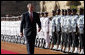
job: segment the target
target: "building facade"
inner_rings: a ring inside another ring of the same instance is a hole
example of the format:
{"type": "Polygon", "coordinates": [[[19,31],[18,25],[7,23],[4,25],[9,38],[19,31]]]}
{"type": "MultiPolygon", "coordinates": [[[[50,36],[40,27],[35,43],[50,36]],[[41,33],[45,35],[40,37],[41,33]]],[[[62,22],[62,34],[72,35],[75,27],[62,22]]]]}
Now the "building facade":
{"type": "MultiPolygon", "coordinates": [[[[16,15],[21,15],[22,13],[27,11],[27,7],[26,7],[28,3],[32,3],[33,4],[35,8],[34,11],[38,12],[42,12],[46,11],[50,13],[53,11],[51,10],[56,10],[57,8],[62,9],[66,9],[70,8],[70,7],[66,5],[67,1],[1,1],[1,16],[3,16],[7,15],[7,14],[11,16],[11,15],[18,16],[16,15]]],[[[84,7],[84,1],[80,1],[81,3],[80,7],[79,5],[78,8],[83,7],[84,7]]]]}

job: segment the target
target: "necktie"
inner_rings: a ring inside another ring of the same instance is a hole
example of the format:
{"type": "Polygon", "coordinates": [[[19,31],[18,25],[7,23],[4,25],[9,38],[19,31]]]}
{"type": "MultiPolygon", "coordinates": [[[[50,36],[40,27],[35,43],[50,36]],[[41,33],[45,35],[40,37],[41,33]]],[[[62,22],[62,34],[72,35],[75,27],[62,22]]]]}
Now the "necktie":
{"type": "Polygon", "coordinates": [[[32,23],[33,20],[32,13],[30,13],[30,17],[32,23]]]}

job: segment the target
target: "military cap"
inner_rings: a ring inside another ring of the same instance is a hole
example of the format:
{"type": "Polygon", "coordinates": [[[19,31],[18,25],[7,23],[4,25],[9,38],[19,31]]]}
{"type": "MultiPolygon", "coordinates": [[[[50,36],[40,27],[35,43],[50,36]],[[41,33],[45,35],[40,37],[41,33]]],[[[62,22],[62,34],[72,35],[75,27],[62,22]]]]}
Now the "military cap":
{"type": "Polygon", "coordinates": [[[55,10],[58,11],[62,11],[59,9],[55,10]]]}
{"type": "Polygon", "coordinates": [[[56,11],[54,10],[52,10],[52,13],[56,13],[56,11]]]}
{"type": "Polygon", "coordinates": [[[85,9],[81,8],[80,7],[80,11],[83,11],[85,9]]]}
{"type": "Polygon", "coordinates": [[[64,11],[67,12],[66,8],[64,11]]]}
{"type": "Polygon", "coordinates": [[[44,14],[44,12],[41,12],[41,14],[44,14]]]}
{"type": "Polygon", "coordinates": [[[48,14],[48,12],[45,12],[45,14],[48,14]]]}
{"type": "Polygon", "coordinates": [[[67,9],[68,13],[69,12],[73,11],[71,9],[67,9]]]}
{"type": "Polygon", "coordinates": [[[64,12],[64,9],[62,9],[62,12],[64,12]]]}
{"type": "Polygon", "coordinates": [[[77,9],[72,9],[73,13],[74,12],[76,11],[77,13],[77,9]]]}

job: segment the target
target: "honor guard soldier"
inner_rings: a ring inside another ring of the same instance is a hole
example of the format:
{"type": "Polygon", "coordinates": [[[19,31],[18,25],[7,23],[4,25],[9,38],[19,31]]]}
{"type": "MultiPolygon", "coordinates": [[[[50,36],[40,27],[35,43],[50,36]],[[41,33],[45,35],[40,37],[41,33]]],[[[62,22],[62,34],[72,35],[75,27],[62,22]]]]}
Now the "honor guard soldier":
{"type": "Polygon", "coordinates": [[[57,41],[56,30],[56,19],[55,14],[56,16],[56,11],[53,10],[52,13],[52,47],[51,48],[52,50],[57,41]]]}
{"type": "Polygon", "coordinates": [[[42,26],[43,26],[42,29],[44,34],[44,38],[46,42],[46,47],[44,48],[50,48],[48,47],[50,42],[49,33],[49,21],[48,12],[45,12],[45,14],[42,26]]]}
{"type": "Polygon", "coordinates": [[[61,23],[62,31],[62,38],[63,44],[62,51],[65,51],[66,50],[67,42],[68,35],[67,34],[67,17],[66,19],[67,15],[67,10],[62,10],[62,13],[63,15],[61,19],[63,20],[61,20],[62,24],[61,23]]]}
{"type": "Polygon", "coordinates": [[[67,52],[72,52],[72,28],[71,24],[72,16],[72,9],[68,9],[68,48],[67,52]]]}
{"type": "Polygon", "coordinates": [[[50,38],[49,49],[51,48],[52,36],[52,18],[50,16],[49,21],[49,36],[50,38]]]}
{"type": "Polygon", "coordinates": [[[64,24],[63,26],[64,21],[63,23],[64,17],[64,9],[62,9],[62,13],[61,22],[61,38],[62,44],[61,45],[61,49],[63,52],[64,44],[64,28],[63,30],[64,24]]]}
{"type": "Polygon", "coordinates": [[[61,10],[59,9],[57,9],[56,14],[57,14],[56,17],[56,29],[57,41],[57,50],[61,50],[60,44],[61,42],[61,15],[60,14],[61,10]]]}
{"type": "Polygon", "coordinates": [[[45,18],[44,15],[46,14],[43,12],[42,11],[40,19],[42,28],[39,35],[40,35],[42,39],[43,37],[42,38],[43,35],[43,29],[42,31],[43,27],[43,22],[45,18]]]}
{"type": "MultiPolygon", "coordinates": [[[[38,30],[36,31],[38,32],[36,38],[36,45],[37,47],[41,47],[41,43],[42,45],[41,40],[41,39],[43,35],[42,34],[43,32],[41,28],[41,31],[39,33],[38,30]]],[[[44,12],[42,12],[40,13],[40,17],[41,25],[43,29],[43,27],[42,25],[44,18],[44,12]]],[[[37,27],[38,29],[38,24],[37,27]]]]}
{"type": "Polygon", "coordinates": [[[67,47],[65,51],[66,52],[73,51],[69,49],[72,49],[72,30],[71,21],[72,17],[71,13],[72,15],[72,10],[71,9],[67,9],[67,15],[66,19],[67,19],[66,25],[67,27],[67,47]]]}
{"type": "Polygon", "coordinates": [[[80,13],[78,21],[77,20],[78,25],[78,29],[80,42],[79,54],[84,54],[84,9],[80,8],[80,13]]]}
{"type": "Polygon", "coordinates": [[[73,17],[72,20],[72,25],[71,23],[72,27],[72,33],[73,45],[73,51],[71,52],[75,53],[78,53],[78,48],[77,48],[79,43],[78,36],[78,30],[77,21],[79,17],[78,18],[77,10],[76,9],[72,9],[72,14],[73,12],[72,17],[73,17]]]}

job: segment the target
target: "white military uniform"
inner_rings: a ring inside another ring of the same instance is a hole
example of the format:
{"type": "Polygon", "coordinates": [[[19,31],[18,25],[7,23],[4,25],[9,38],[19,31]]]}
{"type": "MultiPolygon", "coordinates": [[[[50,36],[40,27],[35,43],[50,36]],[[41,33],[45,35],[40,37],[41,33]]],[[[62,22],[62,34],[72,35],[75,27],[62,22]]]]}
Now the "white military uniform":
{"type": "Polygon", "coordinates": [[[71,24],[72,16],[71,15],[67,15],[67,19],[66,17],[67,21],[66,24],[67,22],[66,26],[67,24],[67,30],[70,34],[72,32],[72,28],[71,24]]]}
{"type": "Polygon", "coordinates": [[[45,18],[46,17],[42,17],[40,18],[41,24],[41,28],[42,26],[40,33],[39,34],[39,38],[43,38],[44,37],[43,33],[43,29],[42,31],[43,27],[43,22],[45,18]]]}
{"type": "Polygon", "coordinates": [[[64,43],[65,47],[67,45],[65,44],[67,40],[66,41],[67,37],[66,34],[68,26],[67,22],[68,20],[67,16],[62,15],[61,20],[61,32],[62,30],[61,38],[62,43],[63,41],[62,46],[64,43]]]}
{"type": "Polygon", "coordinates": [[[52,37],[52,20],[49,20],[49,35],[51,39],[52,37]]]}
{"type": "Polygon", "coordinates": [[[61,19],[61,24],[62,32],[67,32],[67,18],[66,17],[68,16],[62,16],[61,19]]]}
{"type": "Polygon", "coordinates": [[[56,18],[56,27],[57,31],[60,31],[61,23],[61,15],[57,15],[56,18]]]}
{"type": "Polygon", "coordinates": [[[71,23],[72,27],[72,31],[75,32],[76,32],[76,28],[78,17],[78,15],[73,15],[72,18],[72,23],[71,21],[72,25],[71,23]]]}
{"type": "Polygon", "coordinates": [[[45,17],[42,23],[42,29],[44,36],[45,41],[46,39],[46,49],[48,46],[49,41],[50,43],[50,38],[48,33],[47,33],[49,30],[49,17],[45,17]]]}
{"type": "Polygon", "coordinates": [[[56,22],[56,16],[54,16],[52,20],[52,32],[55,32],[56,22]]]}
{"type": "Polygon", "coordinates": [[[62,14],[61,21],[61,29],[63,33],[63,24],[64,16],[62,14]]]}
{"type": "Polygon", "coordinates": [[[61,25],[61,19],[62,15],[56,15],[56,25],[57,37],[57,44],[59,44],[59,46],[58,50],[61,50],[61,44],[60,46],[61,40],[61,35],[60,34],[62,33],[57,33],[60,31],[61,25]]]}
{"type": "Polygon", "coordinates": [[[77,22],[80,34],[84,33],[84,29],[83,31],[84,25],[84,15],[80,15],[78,21],[77,22]]]}
{"type": "Polygon", "coordinates": [[[79,40],[80,38],[80,41],[81,50],[80,54],[84,54],[84,49],[82,49],[84,46],[84,15],[79,15],[79,18],[77,22],[79,30],[80,36],[79,40]]]}

